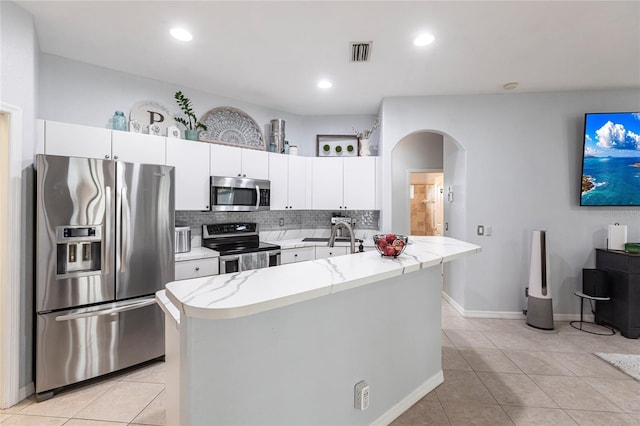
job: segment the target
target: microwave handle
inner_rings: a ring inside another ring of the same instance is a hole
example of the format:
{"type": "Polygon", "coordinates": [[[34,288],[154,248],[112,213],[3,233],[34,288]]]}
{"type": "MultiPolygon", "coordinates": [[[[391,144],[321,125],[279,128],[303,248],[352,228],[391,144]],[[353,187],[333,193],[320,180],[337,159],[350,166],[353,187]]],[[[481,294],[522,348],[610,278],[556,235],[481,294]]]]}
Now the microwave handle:
{"type": "Polygon", "coordinates": [[[260,189],[259,185],[256,184],[257,197],[256,206],[254,207],[259,208],[260,206],[260,197],[261,199],[260,189]]]}

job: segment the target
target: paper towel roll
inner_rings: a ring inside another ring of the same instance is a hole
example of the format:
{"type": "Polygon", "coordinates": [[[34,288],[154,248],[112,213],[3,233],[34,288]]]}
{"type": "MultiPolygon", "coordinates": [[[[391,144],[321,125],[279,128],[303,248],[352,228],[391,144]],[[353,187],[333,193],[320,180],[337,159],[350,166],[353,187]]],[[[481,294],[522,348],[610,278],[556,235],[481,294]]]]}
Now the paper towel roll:
{"type": "Polygon", "coordinates": [[[624,246],[627,241],[627,226],[615,224],[616,225],[608,225],[608,241],[607,248],[610,250],[624,250],[624,246]]]}

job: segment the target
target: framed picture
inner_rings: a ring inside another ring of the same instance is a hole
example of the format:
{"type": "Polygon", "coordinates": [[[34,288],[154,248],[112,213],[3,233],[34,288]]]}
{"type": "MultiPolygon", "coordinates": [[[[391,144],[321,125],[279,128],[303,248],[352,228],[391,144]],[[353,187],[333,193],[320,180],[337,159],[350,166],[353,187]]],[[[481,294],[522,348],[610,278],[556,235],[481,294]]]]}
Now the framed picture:
{"type": "Polygon", "coordinates": [[[358,138],[354,135],[316,135],[316,156],[321,157],[347,157],[358,156],[358,138]]]}

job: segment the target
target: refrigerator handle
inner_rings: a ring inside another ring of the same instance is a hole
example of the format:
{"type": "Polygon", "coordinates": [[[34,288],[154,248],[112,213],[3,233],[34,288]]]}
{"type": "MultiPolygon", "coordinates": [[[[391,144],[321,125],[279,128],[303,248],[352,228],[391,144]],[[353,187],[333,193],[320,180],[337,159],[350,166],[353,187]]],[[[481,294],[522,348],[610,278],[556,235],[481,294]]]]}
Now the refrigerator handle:
{"type": "MultiPolygon", "coordinates": [[[[116,211],[118,226],[117,224],[116,239],[116,257],[117,261],[116,268],[121,273],[125,273],[127,269],[127,252],[126,248],[128,243],[128,236],[130,232],[130,220],[125,220],[125,208],[128,212],[129,207],[127,201],[126,192],[126,188],[123,188],[121,183],[117,190],[116,197],[116,211]]],[[[122,183],[125,179],[121,179],[120,172],[118,177],[122,183]]]]}
{"type": "Polygon", "coordinates": [[[112,198],[111,200],[112,189],[110,186],[106,186],[105,191],[106,196],[105,217],[105,223],[104,236],[105,246],[102,255],[102,267],[104,276],[110,274],[110,264],[107,260],[108,254],[112,250],[111,246],[112,242],[111,235],[112,226],[113,226],[111,218],[112,210],[112,198]]]}
{"type": "Polygon", "coordinates": [[[58,322],[63,321],[75,320],[90,317],[109,315],[127,311],[141,308],[147,306],[152,305],[156,303],[155,297],[142,300],[140,302],[128,304],[124,306],[117,307],[96,311],[80,313],[74,313],[63,315],[57,316],[54,320],[58,322]]]}

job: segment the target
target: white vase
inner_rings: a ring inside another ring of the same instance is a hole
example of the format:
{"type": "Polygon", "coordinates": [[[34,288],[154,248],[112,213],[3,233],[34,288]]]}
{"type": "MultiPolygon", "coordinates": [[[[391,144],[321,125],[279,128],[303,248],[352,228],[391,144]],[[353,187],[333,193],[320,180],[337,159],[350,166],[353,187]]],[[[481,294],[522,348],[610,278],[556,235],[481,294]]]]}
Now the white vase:
{"type": "Polygon", "coordinates": [[[361,139],[360,142],[359,156],[369,156],[371,155],[369,147],[370,140],[368,139],[361,139]]]}

